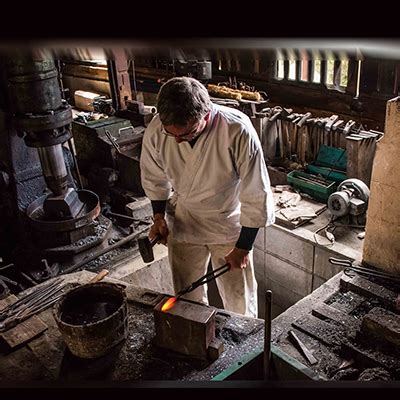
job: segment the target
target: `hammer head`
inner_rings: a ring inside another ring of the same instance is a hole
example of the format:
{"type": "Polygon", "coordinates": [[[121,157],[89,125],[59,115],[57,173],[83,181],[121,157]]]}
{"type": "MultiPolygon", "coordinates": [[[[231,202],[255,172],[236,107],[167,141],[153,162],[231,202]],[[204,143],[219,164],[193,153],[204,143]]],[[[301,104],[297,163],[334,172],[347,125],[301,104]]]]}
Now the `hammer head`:
{"type": "Polygon", "coordinates": [[[144,262],[148,263],[154,261],[154,258],[153,247],[148,237],[146,236],[137,239],[139,250],[141,255],[144,262]]]}

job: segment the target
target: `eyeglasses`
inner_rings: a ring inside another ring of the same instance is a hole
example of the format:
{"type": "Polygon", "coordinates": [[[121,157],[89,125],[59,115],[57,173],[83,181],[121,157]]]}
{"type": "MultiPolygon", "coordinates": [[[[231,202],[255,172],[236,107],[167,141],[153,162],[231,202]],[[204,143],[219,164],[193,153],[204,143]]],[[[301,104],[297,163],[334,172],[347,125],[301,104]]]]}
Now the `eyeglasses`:
{"type": "Polygon", "coordinates": [[[196,125],[191,128],[189,132],[180,135],[176,135],[169,132],[165,129],[164,125],[162,125],[161,133],[165,134],[164,135],[184,140],[190,140],[194,139],[197,135],[201,133],[202,129],[198,129],[202,126],[201,121],[199,121],[196,125]]]}

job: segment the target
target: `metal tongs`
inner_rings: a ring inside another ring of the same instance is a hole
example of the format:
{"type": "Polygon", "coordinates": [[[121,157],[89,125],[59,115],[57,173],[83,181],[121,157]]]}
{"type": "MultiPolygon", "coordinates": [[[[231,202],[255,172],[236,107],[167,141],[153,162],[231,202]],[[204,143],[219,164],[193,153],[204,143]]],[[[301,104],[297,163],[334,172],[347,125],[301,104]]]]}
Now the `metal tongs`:
{"type": "Polygon", "coordinates": [[[344,273],[352,278],[354,275],[354,273],[365,276],[370,277],[375,277],[386,280],[392,282],[400,283],[400,276],[388,273],[375,269],[354,265],[352,261],[345,259],[341,259],[330,257],[329,260],[330,263],[336,265],[344,266],[344,273]]]}
{"type": "Polygon", "coordinates": [[[219,267],[211,272],[206,274],[199,279],[195,281],[191,284],[182,290],[176,295],[176,299],[178,299],[182,296],[194,290],[198,287],[206,283],[216,279],[218,277],[230,270],[230,265],[231,264],[227,263],[220,267],[219,267]]]}

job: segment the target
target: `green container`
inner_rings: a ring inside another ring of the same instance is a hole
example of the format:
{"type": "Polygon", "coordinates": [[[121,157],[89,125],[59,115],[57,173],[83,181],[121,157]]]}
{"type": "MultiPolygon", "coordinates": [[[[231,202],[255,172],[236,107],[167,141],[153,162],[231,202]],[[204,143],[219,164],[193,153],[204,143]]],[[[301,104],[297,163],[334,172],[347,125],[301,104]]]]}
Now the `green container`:
{"type": "Polygon", "coordinates": [[[307,182],[301,179],[301,177],[309,179],[312,178],[316,178],[316,176],[300,171],[292,171],[287,175],[287,179],[290,184],[300,191],[308,194],[317,200],[325,203],[330,195],[335,191],[337,187],[337,183],[332,181],[326,181],[326,184],[319,184],[312,182],[307,182]]]}
{"type": "Polygon", "coordinates": [[[347,179],[346,171],[347,159],[347,155],[344,149],[323,145],[321,145],[316,161],[307,165],[306,170],[310,173],[316,175],[320,175],[329,180],[341,183],[343,181],[347,179]]]}

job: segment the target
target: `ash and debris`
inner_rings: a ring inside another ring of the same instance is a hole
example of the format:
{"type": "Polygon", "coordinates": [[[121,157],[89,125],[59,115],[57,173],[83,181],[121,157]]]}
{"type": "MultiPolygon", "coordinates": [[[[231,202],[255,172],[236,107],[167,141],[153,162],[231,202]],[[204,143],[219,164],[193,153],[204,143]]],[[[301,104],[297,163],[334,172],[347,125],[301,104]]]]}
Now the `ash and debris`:
{"type": "Polygon", "coordinates": [[[375,307],[380,307],[385,308],[385,306],[382,302],[375,298],[371,298],[366,300],[353,310],[349,313],[349,314],[357,319],[362,320],[363,317],[370,311],[375,307]]]}
{"type": "MultiPolygon", "coordinates": [[[[86,264],[84,268],[92,272],[97,272],[106,264],[108,269],[112,267],[113,263],[117,262],[125,256],[131,255],[133,251],[137,249],[137,241],[132,241],[114,249],[98,257],[94,260],[86,264]]],[[[108,244],[111,245],[117,242],[124,238],[116,237],[112,237],[108,239],[108,244]]]]}
{"type": "Polygon", "coordinates": [[[358,378],[359,381],[387,381],[392,380],[391,375],[387,370],[383,368],[378,367],[376,368],[372,368],[366,369],[362,372],[361,373],[358,378]]]}
{"type": "Polygon", "coordinates": [[[345,380],[349,380],[353,381],[358,379],[357,378],[360,372],[358,369],[354,368],[347,368],[349,369],[344,369],[337,372],[334,375],[331,379],[334,380],[341,380],[339,381],[345,380]]]}
{"type": "MultiPolygon", "coordinates": [[[[400,282],[396,282],[392,280],[388,279],[384,279],[377,277],[369,276],[367,279],[372,282],[383,287],[396,293],[400,293],[400,282]]],[[[380,269],[376,271],[380,272],[380,269]]]]}
{"type": "Polygon", "coordinates": [[[213,362],[206,360],[196,359],[164,349],[158,347],[153,344],[155,333],[153,310],[135,303],[128,303],[128,336],[121,346],[114,351],[113,360],[109,356],[103,357],[104,361],[96,366],[98,374],[92,369],[90,373],[90,379],[105,379],[121,381],[128,380],[209,380],[236,362],[240,361],[244,356],[259,348],[263,333],[263,322],[256,319],[258,330],[245,321],[238,317],[232,317],[233,321],[228,322],[232,324],[238,323],[238,328],[242,333],[235,335],[231,333],[235,330],[229,327],[226,334],[224,326],[220,325],[221,330],[216,335],[224,344],[224,350],[219,359],[213,362]],[[254,333],[248,336],[244,336],[243,329],[250,330],[254,333]],[[106,375],[103,369],[107,370],[106,375]]]}
{"type": "MultiPolygon", "coordinates": [[[[329,380],[390,380],[400,376],[400,349],[387,342],[382,338],[368,336],[362,331],[359,323],[352,326],[346,326],[344,331],[334,320],[319,318],[333,326],[337,326],[336,334],[332,333],[330,329],[325,331],[323,325],[313,324],[310,332],[306,333],[306,340],[303,340],[320,362],[311,367],[315,372],[326,375],[329,380]],[[356,361],[344,368],[340,368],[342,362],[352,357],[356,361]],[[333,345],[328,345],[320,341],[319,337],[323,337],[333,345]]],[[[367,313],[375,307],[388,308],[379,298],[370,298],[351,291],[344,291],[340,289],[324,301],[328,305],[361,321],[367,313]]],[[[279,338],[279,346],[302,363],[309,366],[303,356],[294,348],[283,334],[279,338]]],[[[387,282],[380,279],[369,279],[391,291],[399,292],[399,284],[387,282]]]]}
{"type": "Polygon", "coordinates": [[[98,272],[99,268],[105,265],[110,266],[112,261],[121,255],[125,251],[121,248],[117,248],[117,249],[112,250],[98,257],[94,260],[88,263],[84,266],[85,270],[87,270],[93,272],[98,272]]]}
{"type": "Polygon", "coordinates": [[[366,300],[366,297],[359,295],[359,294],[348,291],[347,292],[337,291],[325,301],[326,304],[338,309],[345,313],[350,313],[353,309],[366,300]]]}

